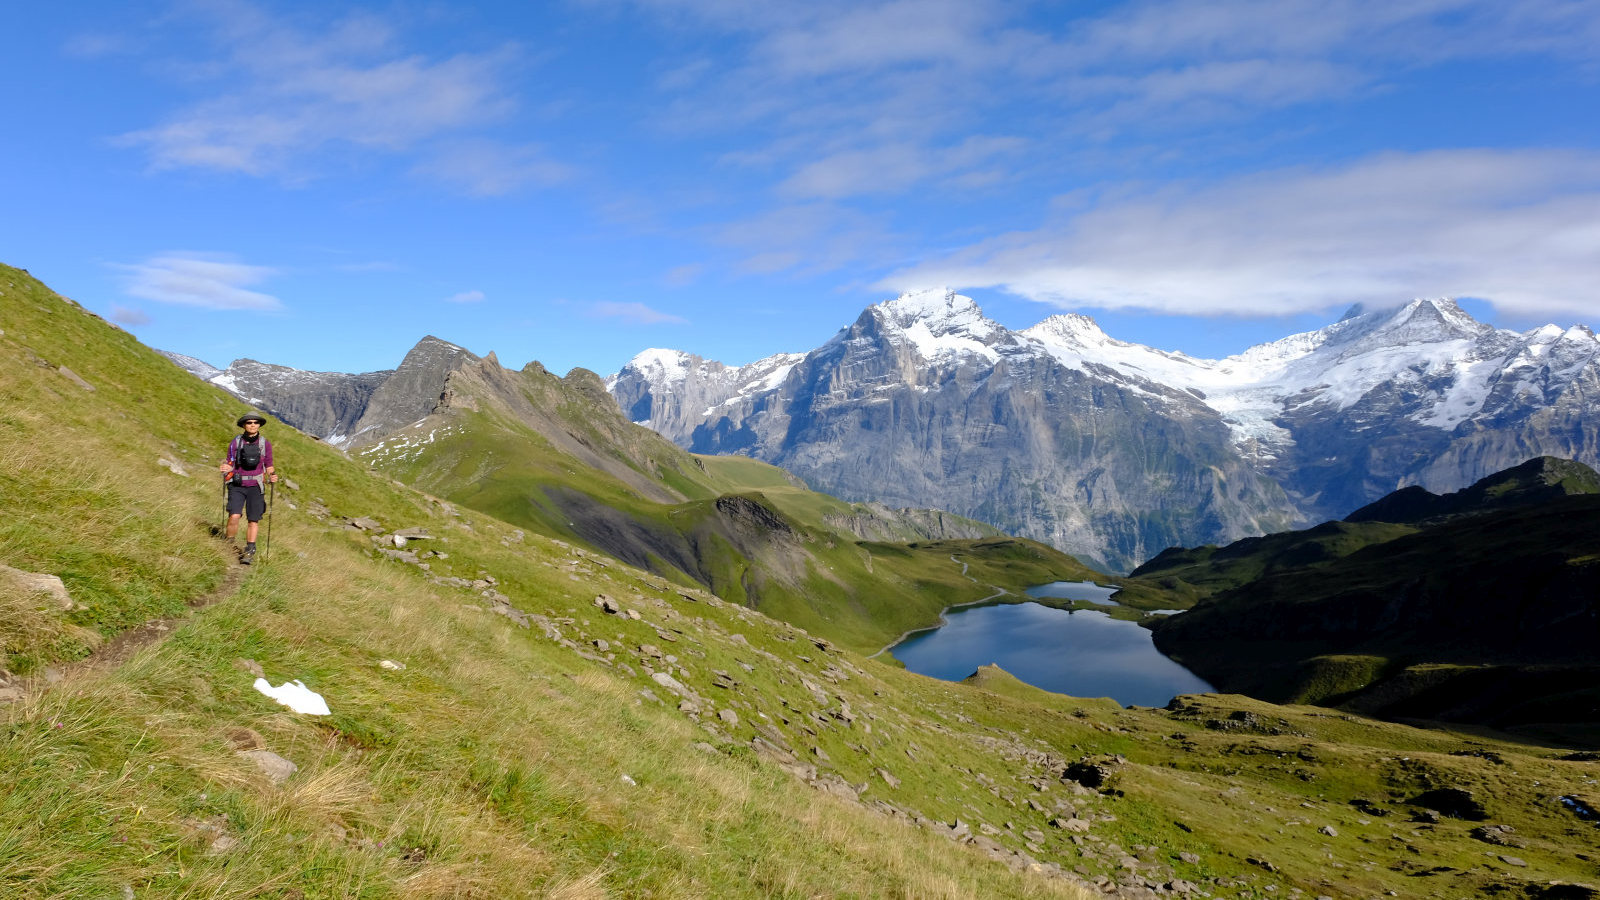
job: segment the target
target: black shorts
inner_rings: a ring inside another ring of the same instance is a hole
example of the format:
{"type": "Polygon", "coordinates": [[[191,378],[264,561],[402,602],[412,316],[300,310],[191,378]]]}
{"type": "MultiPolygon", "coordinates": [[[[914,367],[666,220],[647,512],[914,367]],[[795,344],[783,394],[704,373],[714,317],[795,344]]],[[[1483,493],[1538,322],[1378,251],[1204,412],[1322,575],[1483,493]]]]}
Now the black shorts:
{"type": "Polygon", "coordinates": [[[265,513],[266,503],[261,486],[257,484],[246,485],[228,484],[227,511],[231,517],[245,511],[248,522],[259,522],[265,513]]]}

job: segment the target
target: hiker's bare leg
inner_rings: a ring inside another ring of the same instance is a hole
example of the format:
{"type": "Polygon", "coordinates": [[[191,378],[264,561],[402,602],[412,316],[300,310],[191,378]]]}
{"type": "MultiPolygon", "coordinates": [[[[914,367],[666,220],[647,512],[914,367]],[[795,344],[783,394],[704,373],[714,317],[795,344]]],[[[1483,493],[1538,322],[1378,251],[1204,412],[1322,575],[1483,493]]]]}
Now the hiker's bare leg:
{"type": "Polygon", "coordinates": [[[259,522],[253,521],[248,523],[246,531],[247,543],[256,543],[259,526],[259,522]]]}
{"type": "MultiPolygon", "coordinates": [[[[237,533],[242,514],[231,514],[228,519],[226,530],[226,538],[233,541],[237,533]]],[[[253,534],[253,522],[252,529],[250,533],[253,534]]]]}

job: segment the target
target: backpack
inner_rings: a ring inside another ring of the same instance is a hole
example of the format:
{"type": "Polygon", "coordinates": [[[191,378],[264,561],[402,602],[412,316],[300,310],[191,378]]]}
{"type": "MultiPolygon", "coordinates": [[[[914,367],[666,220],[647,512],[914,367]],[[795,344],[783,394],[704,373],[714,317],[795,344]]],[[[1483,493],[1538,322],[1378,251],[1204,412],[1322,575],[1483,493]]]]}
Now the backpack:
{"type": "Polygon", "coordinates": [[[245,441],[242,436],[234,439],[235,448],[234,459],[234,466],[236,470],[253,471],[261,468],[264,451],[265,438],[259,438],[253,442],[245,441]]]}

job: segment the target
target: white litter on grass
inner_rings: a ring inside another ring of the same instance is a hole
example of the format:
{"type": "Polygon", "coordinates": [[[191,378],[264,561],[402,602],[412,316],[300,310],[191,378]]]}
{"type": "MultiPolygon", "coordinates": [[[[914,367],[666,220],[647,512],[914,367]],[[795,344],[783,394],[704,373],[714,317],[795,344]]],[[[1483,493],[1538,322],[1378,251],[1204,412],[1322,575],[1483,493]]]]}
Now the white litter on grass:
{"type": "Polygon", "coordinates": [[[314,715],[330,715],[330,710],[322,696],[308,688],[299,680],[288,682],[278,687],[274,687],[264,678],[257,678],[254,683],[254,689],[299,713],[314,715]]]}

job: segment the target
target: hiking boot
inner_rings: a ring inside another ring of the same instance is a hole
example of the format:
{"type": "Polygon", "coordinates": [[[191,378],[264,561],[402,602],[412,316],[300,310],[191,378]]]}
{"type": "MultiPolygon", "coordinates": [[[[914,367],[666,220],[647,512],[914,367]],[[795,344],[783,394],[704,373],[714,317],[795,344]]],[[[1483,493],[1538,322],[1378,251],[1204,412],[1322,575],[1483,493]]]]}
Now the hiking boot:
{"type": "Polygon", "coordinates": [[[240,563],[247,566],[252,564],[255,553],[255,550],[247,548],[240,553],[240,563]]]}

